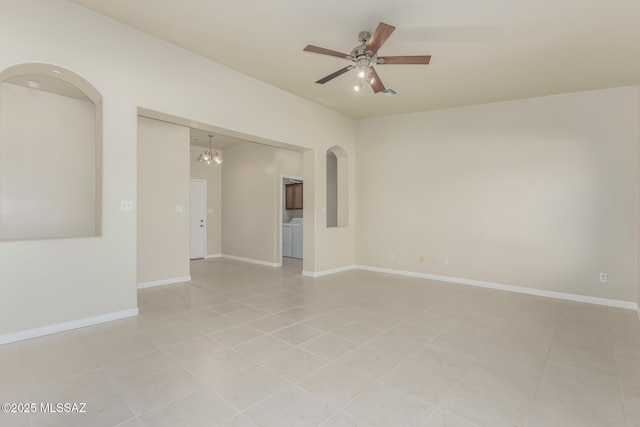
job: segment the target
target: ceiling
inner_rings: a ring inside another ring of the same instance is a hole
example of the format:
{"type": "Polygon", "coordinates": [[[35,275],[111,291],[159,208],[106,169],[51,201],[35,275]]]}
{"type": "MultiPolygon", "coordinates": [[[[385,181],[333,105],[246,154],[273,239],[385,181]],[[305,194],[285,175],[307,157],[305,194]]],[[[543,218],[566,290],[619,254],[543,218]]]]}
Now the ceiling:
{"type": "Polygon", "coordinates": [[[70,0],[76,3],[182,47],[272,85],[354,118],[371,117],[634,84],[640,83],[640,1],[636,0],[356,0],[328,0],[311,2],[296,0],[179,0],[70,0]],[[358,44],[357,35],[362,30],[373,31],[380,20],[398,28],[379,51],[379,55],[432,55],[431,65],[382,65],[375,67],[385,85],[399,92],[397,96],[354,92],[355,69],[321,86],[315,81],[349,64],[346,60],[302,51],[307,43],[347,53],[358,44]]]}

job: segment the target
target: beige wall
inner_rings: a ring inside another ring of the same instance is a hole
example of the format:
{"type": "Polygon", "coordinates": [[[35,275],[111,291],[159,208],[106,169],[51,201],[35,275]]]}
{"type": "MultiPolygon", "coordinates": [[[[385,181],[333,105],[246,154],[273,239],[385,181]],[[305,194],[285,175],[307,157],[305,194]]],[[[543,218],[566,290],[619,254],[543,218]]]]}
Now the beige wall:
{"type": "Polygon", "coordinates": [[[222,245],[224,254],[275,264],[280,263],[281,239],[279,224],[281,211],[279,202],[281,182],[281,174],[296,176],[302,176],[302,153],[279,149],[258,144],[249,143],[225,149],[222,176],[222,245]]]}
{"type": "MultiPolygon", "coordinates": [[[[222,250],[222,239],[221,220],[222,216],[221,201],[221,191],[222,169],[223,165],[210,165],[196,160],[199,155],[205,148],[192,146],[190,148],[190,174],[192,179],[200,179],[206,181],[207,196],[206,237],[206,245],[207,255],[220,255],[222,250]]],[[[224,158],[224,154],[221,150],[217,150],[220,155],[224,158]]]]}
{"type": "Polygon", "coordinates": [[[138,198],[137,215],[138,219],[137,260],[137,282],[142,283],[188,276],[190,272],[189,261],[189,136],[189,128],[140,117],[138,123],[138,198]],[[177,206],[182,207],[182,212],[177,212],[177,206]]]}
{"type": "Polygon", "coordinates": [[[0,203],[0,240],[66,238],[96,235],[95,110],[95,106],[90,102],[30,89],[12,84],[2,83],[0,93],[0,203]]]}
{"type": "Polygon", "coordinates": [[[271,263],[276,263],[274,240],[275,236],[274,230],[276,221],[276,206],[274,185],[275,179],[275,148],[249,143],[226,149],[222,174],[222,246],[223,254],[271,263]]]}
{"type": "MultiPolygon", "coordinates": [[[[0,290],[4,296],[0,301],[0,334],[88,317],[108,314],[136,307],[136,213],[120,211],[120,200],[136,200],[136,167],[137,115],[140,108],[185,118],[245,137],[301,146],[322,152],[335,143],[353,149],[355,145],[355,124],[353,120],[119,23],[62,0],[23,0],[19,2],[0,0],[0,70],[18,63],[34,61],[58,64],[74,71],[96,86],[103,98],[103,183],[102,234],[101,238],[22,242],[0,242],[0,290]],[[34,259],[38,259],[39,269],[30,268],[34,259]]],[[[354,229],[348,230],[337,243],[352,250],[338,255],[324,245],[325,229],[311,219],[313,226],[308,243],[318,250],[305,250],[319,259],[305,259],[305,268],[353,264],[354,229]],[[325,259],[324,253],[333,252],[325,259]]],[[[320,190],[324,185],[324,160],[315,156],[314,164],[305,170],[305,184],[312,181],[320,190]]],[[[322,212],[318,205],[318,212],[305,213],[306,219],[322,212]]]]}
{"type": "Polygon", "coordinates": [[[638,87],[625,87],[366,120],[358,122],[358,171],[357,264],[426,273],[628,301],[637,301],[638,103],[638,87]],[[609,281],[605,284],[599,282],[599,272],[608,272],[609,281]],[[449,259],[449,266],[442,264],[445,257],[449,259]]]}

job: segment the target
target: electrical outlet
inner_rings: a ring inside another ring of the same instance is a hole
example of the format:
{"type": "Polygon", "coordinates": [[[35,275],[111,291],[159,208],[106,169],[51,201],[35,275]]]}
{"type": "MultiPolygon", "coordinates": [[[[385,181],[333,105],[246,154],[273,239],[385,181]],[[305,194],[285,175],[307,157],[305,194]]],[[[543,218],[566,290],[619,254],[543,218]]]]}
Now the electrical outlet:
{"type": "Polygon", "coordinates": [[[447,266],[449,263],[449,259],[445,257],[444,259],[443,257],[443,265],[447,266]]]}
{"type": "Polygon", "coordinates": [[[122,200],[120,206],[120,210],[123,211],[132,211],[133,209],[133,201],[128,201],[122,200]]]}
{"type": "Polygon", "coordinates": [[[395,255],[394,253],[390,253],[390,258],[391,260],[395,260],[395,255]]]}
{"type": "Polygon", "coordinates": [[[607,283],[608,279],[608,277],[607,273],[600,273],[599,276],[599,281],[603,283],[607,283]]]}

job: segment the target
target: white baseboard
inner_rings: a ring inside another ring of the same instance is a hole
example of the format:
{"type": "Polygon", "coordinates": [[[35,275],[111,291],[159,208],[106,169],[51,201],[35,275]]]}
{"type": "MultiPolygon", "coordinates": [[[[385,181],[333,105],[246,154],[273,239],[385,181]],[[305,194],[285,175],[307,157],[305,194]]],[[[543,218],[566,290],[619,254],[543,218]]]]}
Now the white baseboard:
{"type": "Polygon", "coordinates": [[[191,275],[185,276],[160,280],[143,282],[138,283],[137,286],[138,289],[142,289],[152,287],[172,284],[186,282],[191,280],[191,275]]]}
{"type": "Polygon", "coordinates": [[[222,254],[222,257],[228,259],[245,262],[272,267],[281,267],[283,263],[273,263],[265,261],[247,258],[230,255],[224,254],[222,254]]]}
{"type": "Polygon", "coordinates": [[[412,277],[428,279],[448,282],[479,287],[506,291],[566,300],[607,306],[627,309],[638,310],[638,304],[633,302],[603,298],[567,293],[511,285],[480,281],[476,280],[437,275],[431,274],[389,269],[369,266],[357,265],[356,269],[412,277]]]}
{"type": "Polygon", "coordinates": [[[355,265],[348,265],[350,266],[345,266],[332,269],[315,272],[306,271],[302,271],[302,275],[304,276],[311,277],[320,277],[329,275],[337,273],[351,270],[356,269],[359,267],[355,265]]]}
{"type": "Polygon", "coordinates": [[[138,315],[138,307],[130,309],[75,320],[21,331],[0,335],[0,345],[29,339],[52,334],[71,330],[98,324],[121,319],[138,315]]]}
{"type": "Polygon", "coordinates": [[[222,254],[218,253],[219,254],[209,254],[204,257],[205,259],[220,258],[222,257],[222,254]]]}

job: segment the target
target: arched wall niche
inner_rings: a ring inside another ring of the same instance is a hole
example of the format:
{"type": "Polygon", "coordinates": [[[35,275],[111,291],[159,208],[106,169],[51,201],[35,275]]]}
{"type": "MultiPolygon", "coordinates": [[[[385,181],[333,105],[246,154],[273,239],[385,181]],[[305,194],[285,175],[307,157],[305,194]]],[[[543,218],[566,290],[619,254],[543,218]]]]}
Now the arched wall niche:
{"type": "Polygon", "coordinates": [[[349,224],[349,189],[348,185],[349,171],[349,160],[347,152],[340,146],[334,145],[327,150],[326,156],[327,160],[326,167],[326,199],[326,215],[328,228],[339,227],[347,227],[349,224]]]}
{"type": "Polygon", "coordinates": [[[57,65],[42,63],[23,63],[0,71],[0,241],[93,237],[102,235],[102,97],[96,88],[78,74],[57,65]]]}

